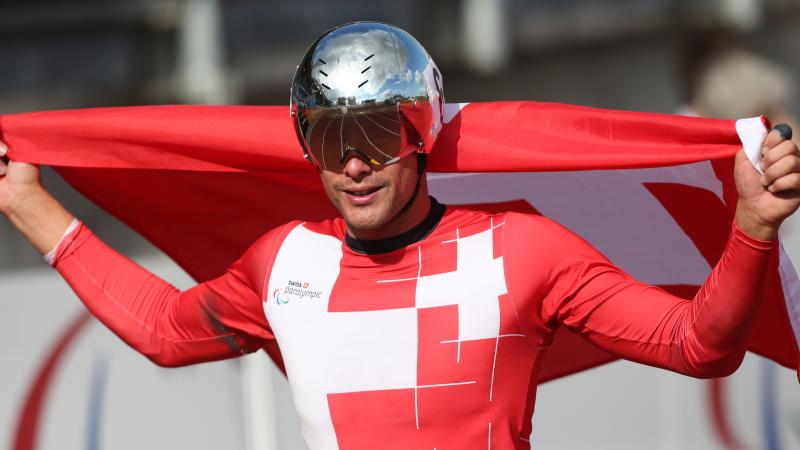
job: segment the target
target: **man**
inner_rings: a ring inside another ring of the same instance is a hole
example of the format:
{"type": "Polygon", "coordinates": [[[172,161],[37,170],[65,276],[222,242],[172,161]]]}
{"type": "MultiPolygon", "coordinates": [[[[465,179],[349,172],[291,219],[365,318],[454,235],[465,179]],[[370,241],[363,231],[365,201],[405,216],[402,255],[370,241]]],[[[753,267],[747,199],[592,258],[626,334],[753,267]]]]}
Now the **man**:
{"type": "Polygon", "coordinates": [[[36,166],[12,161],[0,170],[0,209],[62,275],[94,314],[125,341],[160,365],[177,366],[249,353],[277,340],[310,449],[419,448],[528,448],[538,369],[558,325],[565,325],[610,352],[632,360],[699,377],[724,376],[734,371],[741,361],[768,270],[775,255],[778,226],[800,205],[800,155],[785,130],[769,134],[763,150],[762,176],[740,151],[734,169],[739,198],[735,221],[724,255],[692,302],[634,281],[577,236],[545,218],[515,213],[496,214],[442,206],[428,195],[424,164],[442,124],[442,79],[426,51],[405,31],[380,23],[353,23],[329,31],[312,45],[298,68],[292,88],[291,108],[301,146],[309,160],[319,167],[322,185],[342,217],[317,223],[290,222],[265,234],[221,277],[180,292],[104,245],[40,187],[36,166]]]}

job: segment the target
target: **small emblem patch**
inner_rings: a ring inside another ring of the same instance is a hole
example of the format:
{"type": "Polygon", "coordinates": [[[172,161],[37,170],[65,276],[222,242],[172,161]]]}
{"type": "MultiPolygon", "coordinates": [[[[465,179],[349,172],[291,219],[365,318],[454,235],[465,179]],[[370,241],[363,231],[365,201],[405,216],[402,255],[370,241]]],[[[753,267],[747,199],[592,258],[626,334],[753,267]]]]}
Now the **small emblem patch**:
{"type": "Polygon", "coordinates": [[[311,288],[310,283],[306,282],[301,282],[290,280],[285,287],[273,290],[272,295],[278,305],[284,305],[289,303],[292,301],[296,301],[320,299],[322,294],[322,290],[315,290],[311,288]]]}

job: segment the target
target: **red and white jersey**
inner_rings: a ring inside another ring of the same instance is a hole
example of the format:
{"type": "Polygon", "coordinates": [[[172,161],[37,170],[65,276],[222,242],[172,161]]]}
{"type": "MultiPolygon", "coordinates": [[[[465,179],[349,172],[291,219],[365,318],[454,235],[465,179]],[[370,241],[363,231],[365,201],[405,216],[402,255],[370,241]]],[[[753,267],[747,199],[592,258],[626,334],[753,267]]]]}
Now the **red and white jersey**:
{"type": "Polygon", "coordinates": [[[696,376],[720,376],[738,368],[776,244],[752,239],[734,227],[724,255],[693,301],[684,300],[630,278],[577,236],[545,217],[515,213],[496,214],[449,207],[437,216],[433,207],[429,234],[392,251],[365,253],[348,245],[343,219],[314,223],[289,223],[263,236],[223,276],[181,292],[109,249],[84,226],[77,227],[57,249],[54,264],[94,314],[129,344],[161,365],[173,366],[225,358],[258,349],[277,341],[310,450],[352,449],[529,449],[538,368],[558,326],[564,325],[618,356],[696,376]]]}

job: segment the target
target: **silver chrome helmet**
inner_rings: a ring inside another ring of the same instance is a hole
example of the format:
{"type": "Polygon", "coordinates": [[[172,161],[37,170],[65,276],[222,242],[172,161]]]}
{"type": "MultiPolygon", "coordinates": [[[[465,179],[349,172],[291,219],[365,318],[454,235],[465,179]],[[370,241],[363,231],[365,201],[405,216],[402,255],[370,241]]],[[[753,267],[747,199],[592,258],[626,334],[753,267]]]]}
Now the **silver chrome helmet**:
{"type": "Polygon", "coordinates": [[[424,48],[411,35],[396,27],[380,22],[355,22],[342,25],[326,32],[310,46],[296,70],[291,87],[290,108],[298,137],[306,158],[324,168],[340,166],[349,152],[354,151],[375,166],[390,164],[416,151],[429,153],[442,126],[444,100],[441,76],[435,64],[424,48]]]}

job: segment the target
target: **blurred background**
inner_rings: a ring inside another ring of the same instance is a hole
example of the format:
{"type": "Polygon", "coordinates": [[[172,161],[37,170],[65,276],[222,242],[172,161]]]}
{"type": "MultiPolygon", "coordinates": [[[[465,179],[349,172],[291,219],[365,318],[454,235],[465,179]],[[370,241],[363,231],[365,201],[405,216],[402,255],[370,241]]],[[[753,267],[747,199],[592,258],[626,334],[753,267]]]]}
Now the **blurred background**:
{"type": "MultiPolygon", "coordinates": [[[[292,72],[309,44],[326,29],[353,20],[380,20],[405,28],[427,48],[443,73],[446,101],[539,100],[612,108],[737,118],[767,113],[775,122],[795,123],[800,107],[796,86],[800,78],[800,1],[791,0],[397,0],[390,2],[299,0],[290,2],[243,0],[25,0],[0,0],[0,114],[68,108],[176,103],[287,105],[292,72]]],[[[159,448],[304,449],[285,383],[270,367],[249,369],[237,361],[175,371],[152,368],[97,325],[83,337],[49,394],[34,446],[22,447],[15,438],[31,383],[79,305],[31,247],[4,221],[0,221],[0,320],[8,324],[0,329],[0,444],[6,448],[159,448]],[[266,376],[268,389],[252,391],[266,376]],[[253,417],[253,402],[267,405],[253,417]],[[107,387],[106,397],[92,389],[99,384],[107,387]],[[158,386],[156,395],[143,386],[158,386]],[[42,342],[19,348],[20,342],[42,342]]],[[[794,373],[749,356],[744,368],[724,386],[691,380],[621,362],[541,386],[534,423],[533,448],[695,449],[712,448],[800,448],[800,398],[794,373]]],[[[106,241],[181,286],[191,282],[146,241],[72,191],[53,172],[44,169],[44,182],[68,207],[106,241]]],[[[783,230],[790,256],[800,259],[794,221],[783,230]]]]}

